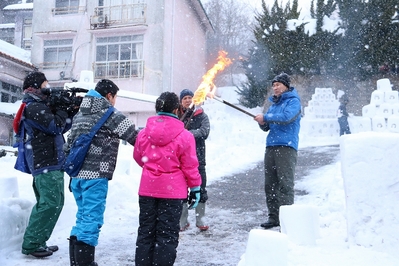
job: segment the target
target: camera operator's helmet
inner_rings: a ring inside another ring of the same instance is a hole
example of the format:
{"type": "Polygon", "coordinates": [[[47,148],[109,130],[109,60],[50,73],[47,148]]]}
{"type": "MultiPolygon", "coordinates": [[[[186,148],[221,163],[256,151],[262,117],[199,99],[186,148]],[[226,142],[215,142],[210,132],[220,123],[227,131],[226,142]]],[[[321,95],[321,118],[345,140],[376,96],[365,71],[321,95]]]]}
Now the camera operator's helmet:
{"type": "Polygon", "coordinates": [[[43,72],[30,72],[26,77],[23,83],[23,90],[25,90],[29,88],[30,87],[36,89],[40,89],[43,82],[47,81],[47,79],[43,72]]]}

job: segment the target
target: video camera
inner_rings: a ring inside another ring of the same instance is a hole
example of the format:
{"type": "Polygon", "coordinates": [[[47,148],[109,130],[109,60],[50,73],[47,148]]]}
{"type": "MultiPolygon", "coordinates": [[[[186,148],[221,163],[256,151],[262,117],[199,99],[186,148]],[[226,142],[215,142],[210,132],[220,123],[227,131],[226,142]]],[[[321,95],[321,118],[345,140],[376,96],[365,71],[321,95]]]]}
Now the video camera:
{"type": "Polygon", "coordinates": [[[49,103],[50,106],[58,108],[58,109],[67,110],[71,109],[75,107],[79,107],[83,99],[81,96],[78,96],[75,94],[80,93],[85,93],[89,91],[87,89],[79,88],[70,88],[66,89],[60,88],[44,88],[43,87],[42,92],[44,95],[48,95],[49,103]]]}

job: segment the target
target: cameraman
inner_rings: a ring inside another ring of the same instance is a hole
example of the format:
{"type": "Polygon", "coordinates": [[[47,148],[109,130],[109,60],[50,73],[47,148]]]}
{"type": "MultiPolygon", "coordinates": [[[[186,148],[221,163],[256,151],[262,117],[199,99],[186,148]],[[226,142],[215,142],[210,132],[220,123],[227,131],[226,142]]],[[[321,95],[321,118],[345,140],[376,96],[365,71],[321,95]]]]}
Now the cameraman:
{"type": "Polygon", "coordinates": [[[44,74],[40,72],[32,72],[26,76],[23,85],[24,97],[20,108],[14,120],[14,129],[19,140],[18,147],[18,157],[15,165],[15,169],[33,175],[33,188],[36,199],[36,203],[33,207],[23,240],[22,249],[22,254],[31,255],[37,257],[44,257],[49,256],[58,250],[58,246],[47,246],[46,242],[50,237],[64,205],[64,173],[62,169],[65,156],[63,150],[64,139],[63,134],[70,129],[72,118],[78,109],[71,109],[73,111],[59,110],[54,106],[50,106],[48,100],[48,96],[43,94],[42,89],[48,87],[48,82],[44,74]]]}

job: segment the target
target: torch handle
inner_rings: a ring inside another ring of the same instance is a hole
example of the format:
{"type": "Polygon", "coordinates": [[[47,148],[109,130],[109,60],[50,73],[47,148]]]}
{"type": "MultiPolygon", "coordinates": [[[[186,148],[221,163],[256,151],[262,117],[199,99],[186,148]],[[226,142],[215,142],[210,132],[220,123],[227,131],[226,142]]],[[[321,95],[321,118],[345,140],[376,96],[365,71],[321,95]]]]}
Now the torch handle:
{"type": "Polygon", "coordinates": [[[215,96],[212,98],[227,105],[233,108],[250,116],[254,118],[256,117],[255,115],[247,111],[232,104],[226,101],[215,96]]]}

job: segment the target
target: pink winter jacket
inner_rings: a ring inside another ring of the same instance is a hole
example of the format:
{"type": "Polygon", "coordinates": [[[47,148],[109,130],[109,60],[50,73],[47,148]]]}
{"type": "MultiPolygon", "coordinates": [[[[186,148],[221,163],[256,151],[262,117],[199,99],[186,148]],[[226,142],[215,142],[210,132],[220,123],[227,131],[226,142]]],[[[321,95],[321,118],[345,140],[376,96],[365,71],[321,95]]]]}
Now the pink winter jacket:
{"type": "Polygon", "coordinates": [[[201,186],[201,177],[198,170],[198,162],[196,154],[195,140],[192,134],[184,128],[184,123],[174,117],[166,115],[159,115],[148,118],[145,128],[139,132],[134,146],[133,159],[143,168],[139,190],[139,195],[157,198],[182,199],[187,199],[187,187],[191,187],[201,186]]]}

